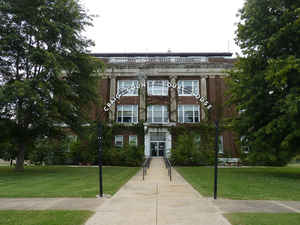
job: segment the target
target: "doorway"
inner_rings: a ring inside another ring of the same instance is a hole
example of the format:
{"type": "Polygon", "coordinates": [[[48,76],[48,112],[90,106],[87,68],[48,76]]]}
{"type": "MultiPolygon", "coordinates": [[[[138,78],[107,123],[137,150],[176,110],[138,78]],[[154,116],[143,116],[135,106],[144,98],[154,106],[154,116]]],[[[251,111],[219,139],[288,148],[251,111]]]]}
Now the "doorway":
{"type": "Polygon", "coordinates": [[[151,132],[150,135],[150,151],[151,157],[155,157],[157,156],[162,157],[165,155],[166,145],[166,133],[164,132],[151,132]]]}
{"type": "Polygon", "coordinates": [[[159,156],[162,157],[165,155],[165,142],[151,142],[150,145],[151,153],[151,157],[159,156]]]}

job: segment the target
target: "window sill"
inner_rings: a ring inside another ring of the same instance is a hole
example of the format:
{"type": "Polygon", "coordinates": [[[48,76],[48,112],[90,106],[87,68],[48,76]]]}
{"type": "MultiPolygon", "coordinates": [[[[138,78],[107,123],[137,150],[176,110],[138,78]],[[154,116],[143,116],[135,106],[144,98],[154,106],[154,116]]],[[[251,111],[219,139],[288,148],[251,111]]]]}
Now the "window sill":
{"type": "Polygon", "coordinates": [[[178,94],[178,96],[179,96],[182,97],[180,96],[185,97],[193,97],[199,95],[199,93],[195,93],[194,95],[192,94],[178,94]]]}

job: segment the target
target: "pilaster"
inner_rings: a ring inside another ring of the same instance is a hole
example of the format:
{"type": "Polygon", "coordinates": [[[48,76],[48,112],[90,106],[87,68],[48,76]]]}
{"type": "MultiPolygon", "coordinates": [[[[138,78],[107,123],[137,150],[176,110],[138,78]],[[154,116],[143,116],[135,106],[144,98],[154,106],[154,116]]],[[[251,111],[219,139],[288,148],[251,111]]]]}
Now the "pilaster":
{"type": "MultiPolygon", "coordinates": [[[[207,83],[206,85],[207,80],[206,79],[208,78],[204,77],[201,77],[201,89],[200,87],[201,93],[200,92],[201,96],[202,97],[208,98],[207,97],[207,83]]],[[[205,113],[204,108],[205,107],[201,106],[201,120],[204,120],[205,118],[205,113]]]]}
{"type": "MultiPolygon", "coordinates": [[[[172,122],[176,122],[177,120],[177,106],[176,89],[174,88],[170,88],[170,113],[171,111],[170,116],[170,121],[172,122]]],[[[173,76],[169,77],[171,78],[171,84],[176,84],[177,80],[177,76],[173,76]]]]}
{"type": "MultiPolygon", "coordinates": [[[[146,121],[146,87],[144,87],[141,85],[139,92],[139,120],[142,121],[146,121]]],[[[145,75],[141,75],[139,78],[139,81],[142,83],[146,83],[144,84],[148,85],[146,84],[147,80],[145,75]]]]}
{"type": "MultiPolygon", "coordinates": [[[[110,94],[109,99],[113,98],[116,94],[116,79],[115,75],[110,75],[110,94]]],[[[111,121],[115,121],[115,120],[116,105],[112,104],[111,108],[110,106],[109,116],[109,120],[111,121]]]]}

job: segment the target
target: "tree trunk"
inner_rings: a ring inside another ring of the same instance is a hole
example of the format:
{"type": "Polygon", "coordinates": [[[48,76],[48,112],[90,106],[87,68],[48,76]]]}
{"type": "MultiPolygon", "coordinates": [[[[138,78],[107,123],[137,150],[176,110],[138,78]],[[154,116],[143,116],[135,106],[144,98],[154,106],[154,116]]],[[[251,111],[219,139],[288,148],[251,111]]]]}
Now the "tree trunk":
{"type": "Polygon", "coordinates": [[[16,160],[16,165],[15,170],[18,171],[24,171],[24,156],[25,150],[25,146],[23,143],[19,145],[19,148],[16,160]]]}

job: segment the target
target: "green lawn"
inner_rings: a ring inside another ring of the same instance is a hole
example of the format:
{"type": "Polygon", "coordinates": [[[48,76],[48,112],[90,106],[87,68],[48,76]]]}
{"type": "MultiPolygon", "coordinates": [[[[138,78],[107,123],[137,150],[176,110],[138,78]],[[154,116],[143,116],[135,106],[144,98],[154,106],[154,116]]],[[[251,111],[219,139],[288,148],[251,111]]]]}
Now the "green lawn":
{"type": "MultiPolygon", "coordinates": [[[[57,167],[51,166],[49,167],[27,167],[24,172],[15,172],[14,170],[7,167],[0,167],[0,197],[95,197],[99,192],[99,171],[97,167],[69,167],[63,166],[57,167]]],[[[139,168],[133,167],[103,167],[103,188],[105,194],[113,194],[134,175],[135,175],[139,168]]]]}
{"type": "Polygon", "coordinates": [[[54,210],[48,211],[22,211],[6,210],[4,211],[0,211],[0,225],[80,225],[84,224],[89,217],[94,213],[90,211],[65,211],[67,210],[61,211],[54,210]]]}
{"type": "Polygon", "coordinates": [[[232,224],[233,225],[299,225],[300,223],[300,214],[298,213],[247,213],[235,213],[231,214],[225,214],[225,216],[232,224]]]}
{"type": "MultiPolygon", "coordinates": [[[[300,200],[300,167],[255,167],[253,168],[219,168],[218,197],[233,199],[245,199],[278,200],[300,200]]],[[[190,184],[204,196],[212,196],[213,192],[214,172],[214,168],[202,167],[178,167],[177,170],[190,184]]]]}

